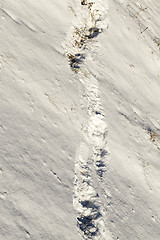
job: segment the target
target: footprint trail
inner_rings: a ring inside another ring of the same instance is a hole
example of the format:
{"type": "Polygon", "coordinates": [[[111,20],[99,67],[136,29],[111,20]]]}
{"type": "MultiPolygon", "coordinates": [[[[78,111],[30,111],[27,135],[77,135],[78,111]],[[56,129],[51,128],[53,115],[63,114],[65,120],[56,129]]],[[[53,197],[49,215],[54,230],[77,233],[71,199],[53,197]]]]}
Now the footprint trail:
{"type": "Polygon", "coordinates": [[[80,145],[77,151],[75,163],[75,174],[74,189],[73,204],[77,214],[77,224],[80,233],[84,239],[107,240],[111,240],[112,236],[107,226],[107,219],[105,205],[107,201],[107,194],[104,185],[104,181],[107,170],[107,166],[109,158],[109,152],[107,144],[107,134],[108,132],[103,108],[100,97],[99,86],[98,80],[90,72],[87,67],[87,62],[88,58],[92,59],[92,52],[95,52],[96,47],[99,40],[99,35],[103,34],[103,33],[107,27],[107,23],[106,12],[108,8],[108,5],[105,0],[96,0],[92,1],[86,0],[82,0],[73,4],[70,8],[74,14],[74,20],[68,32],[65,44],[64,45],[65,52],[71,69],[75,74],[76,77],[84,90],[80,97],[81,97],[81,106],[86,112],[88,116],[88,120],[83,128],[80,145]]]}

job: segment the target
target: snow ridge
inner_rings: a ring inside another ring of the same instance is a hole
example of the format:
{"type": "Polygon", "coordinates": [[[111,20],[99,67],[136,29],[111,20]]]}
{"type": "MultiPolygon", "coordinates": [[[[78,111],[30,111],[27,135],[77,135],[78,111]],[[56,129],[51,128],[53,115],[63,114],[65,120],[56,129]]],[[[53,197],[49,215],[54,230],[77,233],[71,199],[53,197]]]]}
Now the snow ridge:
{"type": "Polygon", "coordinates": [[[69,64],[78,79],[84,90],[81,96],[81,106],[86,112],[89,118],[88,121],[82,129],[82,137],[80,146],[77,152],[75,164],[75,175],[74,190],[73,205],[78,215],[77,218],[77,224],[80,230],[80,233],[84,239],[107,240],[112,238],[110,233],[107,229],[104,205],[107,201],[107,194],[103,185],[104,179],[104,175],[107,171],[107,160],[109,157],[107,145],[107,126],[104,120],[105,117],[99,93],[99,86],[97,79],[90,72],[87,67],[87,60],[92,58],[92,53],[95,49],[98,41],[98,35],[102,33],[107,26],[106,17],[106,9],[108,8],[104,0],[96,0],[92,1],[86,0],[81,0],[80,4],[70,6],[70,8],[74,14],[74,21],[68,33],[64,48],[68,59],[69,64]],[[95,183],[96,180],[99,184],[98,187],[95,183]],[[94,179],[93,175],[98,177],[94,179]]]}

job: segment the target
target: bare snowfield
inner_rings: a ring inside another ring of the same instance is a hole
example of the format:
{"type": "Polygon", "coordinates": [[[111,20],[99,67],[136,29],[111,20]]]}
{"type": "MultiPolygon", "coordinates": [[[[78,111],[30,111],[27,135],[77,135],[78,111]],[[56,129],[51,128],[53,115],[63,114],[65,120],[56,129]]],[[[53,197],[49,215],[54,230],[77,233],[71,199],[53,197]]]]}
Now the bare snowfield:
{"type": "Polygon", "coordinates": [[[160,2],[156,0],[83,0],[72,1],[38,0],[0,0],[0,89],[1,93],[0,106],[0,240],[23,240],[27,239],[36,240],[79,240],[83,239],[102,240],[160,240],[160,57],[160,2]]]}

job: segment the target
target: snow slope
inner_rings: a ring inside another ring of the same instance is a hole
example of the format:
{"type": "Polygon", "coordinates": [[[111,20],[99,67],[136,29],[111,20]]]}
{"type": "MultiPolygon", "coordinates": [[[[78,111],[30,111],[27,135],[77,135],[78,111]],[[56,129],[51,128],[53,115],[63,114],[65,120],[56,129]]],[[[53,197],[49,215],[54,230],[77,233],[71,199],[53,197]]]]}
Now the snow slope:
{"type": "Polygon", "coordinates": [[[159,32],[160,18],[159,11],[160,3],[155,0],[88,0],[68,1],[42,0],[36,1],[0,0],[0,32],[1,36],[0,71],[1,98],[0,103],[0,206],[1,210],[0,221],[0,240],[29,239],[76,240],[80,239],[109,240],[114,239],[129,240],[159,240],[160,232],[159,224],[160,220],[160,164],[159,160],[160,142],[160,97],[160,62],[159,53],[160,39],[159,32]]]}

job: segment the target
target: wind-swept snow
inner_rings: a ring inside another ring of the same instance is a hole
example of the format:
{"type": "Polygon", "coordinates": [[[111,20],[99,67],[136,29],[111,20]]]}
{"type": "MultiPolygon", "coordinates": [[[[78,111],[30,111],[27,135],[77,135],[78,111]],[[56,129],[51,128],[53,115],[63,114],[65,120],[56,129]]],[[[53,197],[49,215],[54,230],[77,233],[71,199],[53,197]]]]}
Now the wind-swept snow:
{"type": "Polygon", "coordinates": [[[105,240],[111,239],[116,240],[159,240],[160,232],[160,160],[160,53],[160,2],[155,0],[80,0],[74,1],[32,0],[0,0],[0,50],[0,91],[1,95],[0,110],[0,239],[5,240],[30,239],[78,240],[82,239],[105,240]]]}

